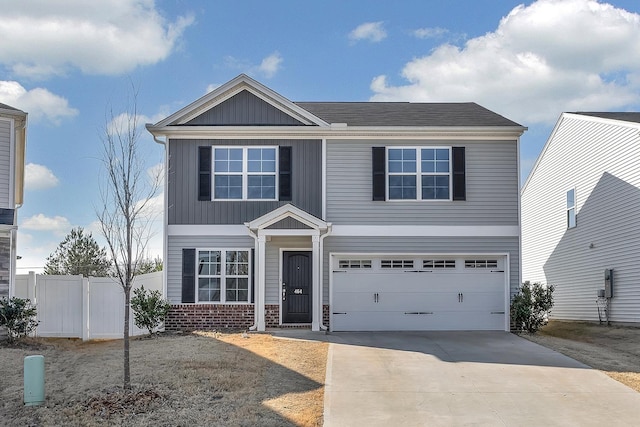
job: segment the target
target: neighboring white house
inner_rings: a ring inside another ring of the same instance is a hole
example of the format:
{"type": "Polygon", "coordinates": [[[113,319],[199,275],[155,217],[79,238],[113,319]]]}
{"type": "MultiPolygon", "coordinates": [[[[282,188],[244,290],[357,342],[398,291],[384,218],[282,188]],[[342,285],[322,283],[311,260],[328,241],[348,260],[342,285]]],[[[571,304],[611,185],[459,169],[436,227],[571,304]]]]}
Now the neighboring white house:
{"type": "Polygon", "coordinates": [[[17,209],[23,204],[24,172],[26,137],[27,113],[4,104],[0,103],[0,297],[12,296],[15,278],[17,219],[17,209]]]}
{"type": "Polygon", "coordinates": [[[609,303],[609,320],[620,322],[640,322],[640,113],[562,113],[522,190],[522,258],[523,280],[556,285],[555,303],[551,318],[574,320],[598,320],[598,291],[605,288],[605,269],[613,269],[613,295],[609,303]]]}

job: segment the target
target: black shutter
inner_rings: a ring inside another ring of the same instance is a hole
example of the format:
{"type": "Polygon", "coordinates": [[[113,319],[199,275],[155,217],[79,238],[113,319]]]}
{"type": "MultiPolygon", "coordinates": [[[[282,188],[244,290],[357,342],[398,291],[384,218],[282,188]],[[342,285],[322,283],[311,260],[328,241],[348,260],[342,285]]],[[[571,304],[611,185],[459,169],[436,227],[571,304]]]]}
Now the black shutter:
{"type": "Polygon", "coordinates": [[[249,302],[254,303],[255,301],[255,280],[256,276],[255,267],[255,249],[251,249],[251,301],[249,302]]]}
{"type": "Polygon", "coordinates": [[[465,147],[452,147],[453,173],[453,200],[466,200],[466,187],[465,147]]]}
{"type": "Polygon", "coordinates": [[[198,201],[211,201],[211,177],[212,169],[211,165],[212,159],[212,148],[209,146],[202,146],[198,148],[198,201]]]}
{"type": "Polygon", "coordinates": [[[385,179],[386,159],[386,152],[385,147],[372,147],[372,201],[386,201],[386,183],[385,179]]]}
{"type": "Polygon", "coordinates": [[[195,301],[196,263],[195,255],[196,251],[195,249],[182,249],[182,303],[194,303],[195,301]]]}
{"type": "Polygon", "coordinates": [[[292,163],[291,159],[292,151],[292,146],[279,146],[279,200],[284,201],[292,201],[292,163]]]}

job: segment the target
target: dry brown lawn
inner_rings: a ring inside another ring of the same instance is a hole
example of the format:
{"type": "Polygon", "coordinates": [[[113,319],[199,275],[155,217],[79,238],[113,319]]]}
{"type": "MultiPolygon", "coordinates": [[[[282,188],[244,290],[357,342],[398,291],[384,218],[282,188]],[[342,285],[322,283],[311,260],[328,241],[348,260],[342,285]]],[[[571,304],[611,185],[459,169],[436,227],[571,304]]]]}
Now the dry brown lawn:
{"type": "Polygon", "coordinates": [[[83,343],[79,340],[59,339],[31,339],[10,347],[0,343],[0,424],[12,426],[90,426],[94,425],[161,426],[322,426],[324,384],[328,344],[324,342],[282,339],[266,334],[221,334],[203,332],[190,334],[166,334],[152,339],[142,338],[133,339],[131,345],[132,392],[124,393],[122,389],[122,340],[83,343]],[[26,408],[23,403],[23,362],[25,355],[42,354],[45,358],[45,405],[26,408]]]}
{"type": "Polygon", "coordinates": [[[640,328],[625,326],[608,326],[595,323],[559,321],[552,321],[534,335],[523,334],[522,336],[544,346],[555,350],[594,368],[602,371],[614,379],[640,392],[640,328]]]}

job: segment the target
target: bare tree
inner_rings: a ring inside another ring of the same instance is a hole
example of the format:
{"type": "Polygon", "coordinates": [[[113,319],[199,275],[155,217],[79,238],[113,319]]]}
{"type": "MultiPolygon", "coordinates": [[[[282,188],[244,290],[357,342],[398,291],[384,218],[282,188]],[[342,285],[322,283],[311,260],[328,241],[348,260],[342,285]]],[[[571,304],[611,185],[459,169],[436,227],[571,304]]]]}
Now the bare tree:
{"type": "Polygon", "coordinates": [[[152,234],[152,218],[149,207],[160,186],[160,171],[152,177],[146,168],[139,141],[139,115],[137,109],[137,89],[132,85],[125,112],[116,116],[110,108],[105,121],[106,125],[102,134],[104,171],[105,175],[101,185],[102,206],[95,210],[114,265],[114,275],[122,287],[125,296],[124,325],[124,389],[130,389],[130,342],[129,338],[130,316],[130,304],[132,284],[140,263],[145,259],[145,251],[152,234]]]}

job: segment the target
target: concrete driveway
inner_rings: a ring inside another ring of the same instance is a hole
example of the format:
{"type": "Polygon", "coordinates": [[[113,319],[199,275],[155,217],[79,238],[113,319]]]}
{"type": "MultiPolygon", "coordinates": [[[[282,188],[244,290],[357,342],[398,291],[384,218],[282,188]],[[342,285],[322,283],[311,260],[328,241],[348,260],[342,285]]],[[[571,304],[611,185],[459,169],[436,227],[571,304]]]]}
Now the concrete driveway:
{"type": "Polygon", "coordinates": [[[380,426],[606,426],[623,426],[640,425],[640,394],[601,373],[558,353],[511,334],[503,332],[419,332],[377,333],[332,333],[329,337],[330,344],[326,377],[324,425],[328,427],[361,426],[369,427],[380,426]]]}

